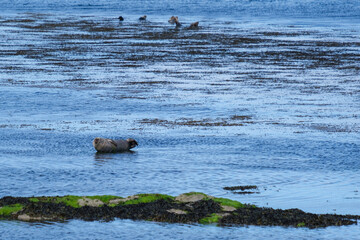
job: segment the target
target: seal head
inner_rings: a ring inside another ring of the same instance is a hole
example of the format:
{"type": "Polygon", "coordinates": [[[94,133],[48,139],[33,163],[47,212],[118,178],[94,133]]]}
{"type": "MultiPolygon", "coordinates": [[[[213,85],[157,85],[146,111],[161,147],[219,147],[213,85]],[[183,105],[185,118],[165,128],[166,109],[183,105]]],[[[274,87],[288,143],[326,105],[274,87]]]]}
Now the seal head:
{"type": "Polygon", "coordinates": [[[129,149],[131,149],[137,146],[138,146],[138,145],[137,141],[131,138],[129,138],[126,140],[128,143],[129,149]]]}

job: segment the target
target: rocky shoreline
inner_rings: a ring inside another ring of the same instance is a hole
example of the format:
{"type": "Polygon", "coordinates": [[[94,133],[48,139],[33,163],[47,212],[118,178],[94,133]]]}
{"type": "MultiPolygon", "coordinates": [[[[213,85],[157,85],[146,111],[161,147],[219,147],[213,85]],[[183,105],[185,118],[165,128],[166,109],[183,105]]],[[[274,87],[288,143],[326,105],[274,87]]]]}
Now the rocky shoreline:
{"type": "Polygon", "coordinates": [[[8,196],[0,199],[0,218],[4,219],[26,221],[64,221],[72,219],[81,219],[87,221],[110,221],[116,218],[123,219],[141,220],[174,223],[188,223],[215,224],[219,226],[257,225],[262,226],[285,226],[315,228],[331,226],[339,226],[356,224],[360,216],[352,215],[318,214],[307,213],[297,209],[290,209],[286,210],[258,207],[254,205],[244,204],[230,199],[213,197],[202,193],[191,192],[180,195],[176,197],[160,194],[140,194],[123,198],[124,197],[106,195],[98,196],[74,196],[70,195],[66,196],[48,197],[12,197],[8,196]]]}

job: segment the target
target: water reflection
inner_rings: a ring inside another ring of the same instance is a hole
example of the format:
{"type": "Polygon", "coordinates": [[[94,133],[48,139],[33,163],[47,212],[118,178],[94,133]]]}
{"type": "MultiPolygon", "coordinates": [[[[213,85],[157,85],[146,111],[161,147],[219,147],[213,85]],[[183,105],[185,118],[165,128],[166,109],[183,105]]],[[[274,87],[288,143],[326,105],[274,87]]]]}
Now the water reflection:
{"type": "Polygon", "coordinates": [[[95,165],[101,166],[112,160],[124,160],[124,159],[128,160],[130,159],[129,156],[136,156],[137,154],[137,152],[136,151],[128,150],[128,151],[117,153],[104,153],[96,152],[94,155],[95,165]]]}

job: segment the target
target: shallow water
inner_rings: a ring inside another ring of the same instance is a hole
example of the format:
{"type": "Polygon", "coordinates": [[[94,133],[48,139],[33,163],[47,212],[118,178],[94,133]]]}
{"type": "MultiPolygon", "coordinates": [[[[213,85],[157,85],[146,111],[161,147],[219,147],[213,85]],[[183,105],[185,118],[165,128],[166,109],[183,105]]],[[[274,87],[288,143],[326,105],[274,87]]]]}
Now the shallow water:
{"type": "MultiPolygon", "coordinates": [[[[226,1],[224,13],[210,18],[218,5],[195,13],[194,7],[180,19],[185,27],[177,29],[167,23],[168,17],[174,13],[166,0],[148,9],[135,1],[123,8],[111,8],[113,2],[76,6],[71,1],[47,3],[40,8],[36,1],[20,1],[10,7],[4,2],[5,14],[0,15],[0,164],[0,196],[64,195],[68,194],[87,195],[110,194],[124,196],[147,192],[175,195],[190,191],[200,191],[212,195],[275,208],[296,208],[315,213],[360,214],[360,163],[359,122],[360,114],[360,38],[359,17],[355,11],[360,4],[348,0],[348,11],[330,11],[344,1],[338,1],[310,10],[315,3],[310,1],[300,12],[297,2],[277,1],[300,16],[290,18],[286,12],[266,1],[254,1],[248,11],[249,17],[238,17],[233,6],[241,7],[236,2],[226,1]],[[96,154],[91,143],[96,136],[115,138],[135,138],[140,144],[132,153],[116,154],[96,154]],[[225,191],[223,186],[258,185],[259,193],[248,195],[240,195],[225,191]],[[142,23],[136,21],[141,11],[148,14],[149,21],[142,23]],[[196,30],[187,29],[186,25],[200,19],[200,28],[196,30]],[[266,13],[280,16],[259,16],[267,4],[273,8],[266,13]],[[122,23],[117,22],[119,11],[127,19],[122,23]],[[267,3],[260,7],[255,2],[267,3]]],[[[72,221],[61,223],[41,224],[0,221],[0,232],[6,239],[31,238],[89,238],[85,235],[90,232],[94,238],[111,238],[115,236],[125,238],[204,238],[223,239],[239,237],[256,238],[311,238],[320,239],[339,238],[356,239],[360,232],[358,226],[353,226],[315,230],[272,227],[219,228],[210,226],[166,224],[117,220],[111,223],[72,221]]],[[[182,6],[177,6],[177,14],[186,12],[182,6]]],[[[208,2],[200,1],[199,6],[208,2]]]]}

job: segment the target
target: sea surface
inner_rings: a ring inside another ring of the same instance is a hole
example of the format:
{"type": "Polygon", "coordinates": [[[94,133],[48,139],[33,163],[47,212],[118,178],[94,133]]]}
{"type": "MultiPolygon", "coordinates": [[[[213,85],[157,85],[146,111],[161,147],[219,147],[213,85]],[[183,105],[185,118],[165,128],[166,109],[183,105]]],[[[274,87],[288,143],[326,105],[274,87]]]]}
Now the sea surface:
{"type": "MultiPolygon", "coordinates": [[[[126,196],[142,193],[161,193],[175,196],[185,192],[196,191],[266,207],[286,209],[295,208],[314,213],[360,214],[360,0],[289,0],[159,1],[11,0],[0,0],[0,197],[9,196],[99,195],[106,194],[126,196]],[[92,145],[94,137],[121,138],[135,138],[140,145],[132,152],[117,154],[97,154],[92,145]],[[225,191],[223,186],[258,185],[258,193],[243,195],[225,191]],[[172,15],[178,16],[183,25],[180,29],[167,22],[172,15]],[[188,29],[189,24],[200,21],[198,29],[188,29]],[[147,15],[147,22],[137,21],[141,15],[147,15]],[[126,20],[119,23],[120,14],[126,20]]],[[[256,239],[359,239],[360,225],[317,229],[245,226],[225,228],[192,224],[172,224],[124,220],[108,222],[88,222],[75,220],[59,223],[32,223],[0,220],[0,239],[256,239]]]]}

